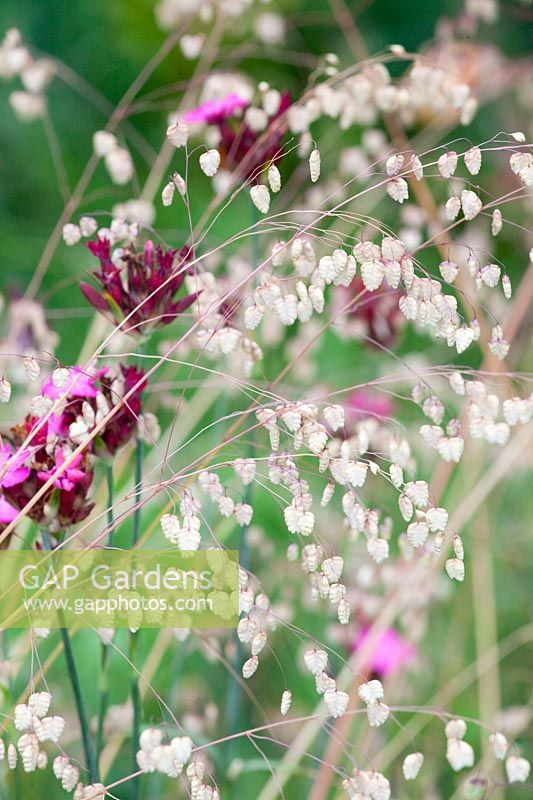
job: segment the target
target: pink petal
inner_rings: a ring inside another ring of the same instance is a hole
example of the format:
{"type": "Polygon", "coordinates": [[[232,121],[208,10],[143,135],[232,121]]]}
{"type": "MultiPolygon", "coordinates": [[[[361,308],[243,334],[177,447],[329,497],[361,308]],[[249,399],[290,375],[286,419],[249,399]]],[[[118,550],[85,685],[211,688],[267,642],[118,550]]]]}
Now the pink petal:
{"type": "Polygon", "coordinates": [[[249,105],[249,101],[235,93],[231,93],[226,96],[218,100],[210,100],[191,110],[184,117],[185,122],[193,124],[214,124],[221,121],[227,117],[233,116],[237,110],[245,108],[249,105]]]}
{"type": "Polygon", "coordinates": [[[43,385],[42,394],[54,400],[58,397],[67,394],[73,397],[90,398],[96,397],[97,391],[94,385],[94,378],[86,374],[78,367],[71,367],[69,378],[66,385],[60,388],[56,387],[51,376],[43,385]]]}
{"type": "Polygon", "coordinates": [[[19,512],[7,501],[6,501],[4,497],[0,497],[0,524],[8,524],[12,522],[17,516],[19,512]]]}

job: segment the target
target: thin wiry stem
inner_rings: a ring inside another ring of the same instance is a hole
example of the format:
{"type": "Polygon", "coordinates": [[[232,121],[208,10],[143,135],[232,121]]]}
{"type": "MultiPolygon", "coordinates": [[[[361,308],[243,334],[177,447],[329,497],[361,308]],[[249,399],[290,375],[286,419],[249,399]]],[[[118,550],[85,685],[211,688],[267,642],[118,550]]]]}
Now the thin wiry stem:
{"type": "Polygon", "coordinates": [[[51,119],[48,112],[43,116],[43,124],[49,146],[52,159],[58,182],[60,192],[64,203],[67,204],[70,198],[70,190],[67,173],[59,141],[57,136],[51,119]]]}
{"type": "Polygon", "coordinates": [[[109,661],[109,648],[107,643],[101,642],[101,649],[100,670],[99,691],[99,702],[97,730],[96,749],[96,757],[98,761],[102,750],[103,743],[104,721],[108,706],[109,696],[109,685],[108,681],[109,661]]]}

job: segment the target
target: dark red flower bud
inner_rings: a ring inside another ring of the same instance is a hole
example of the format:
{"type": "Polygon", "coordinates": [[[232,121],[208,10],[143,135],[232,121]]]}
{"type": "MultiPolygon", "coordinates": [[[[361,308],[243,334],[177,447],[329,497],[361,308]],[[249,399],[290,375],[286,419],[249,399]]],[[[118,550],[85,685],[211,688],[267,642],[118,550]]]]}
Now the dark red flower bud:
{"type": "Polygon", "coordinates": [[[171,322],[194,302],[198,294],[192,293],[175,301],[174,296],[181,289],[186,274],[192,270],[188,265],[194,256],[193,247],[185,246],[179,251],[173,249],[163,250],[160,245],[155,246],[150,239],[146,242],[142,251],[137,252],[131,247],[125,248],[115,264],[111,257],[111,245],[107,239],[88,242],[88,249],[100,260],[100,270],[93,274],[101,287],[101,291],[83,282],[79,288],[90,303],[117,324],[127,319],[123,326],[124,330],[141,335],[154,328],[171,322]]]}

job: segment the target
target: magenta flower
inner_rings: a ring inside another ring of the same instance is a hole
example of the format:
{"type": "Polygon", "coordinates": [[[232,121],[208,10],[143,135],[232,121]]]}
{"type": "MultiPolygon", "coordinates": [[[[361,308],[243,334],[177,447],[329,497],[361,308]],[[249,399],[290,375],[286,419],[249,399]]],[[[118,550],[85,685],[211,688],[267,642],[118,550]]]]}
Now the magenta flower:
{"type": "Polygon", "coordinates": [[[209,101],[190,111],[184,118],[186,122],[214,125],[218,127],[220,138],[218,147],[223,167],[230,171],[234,171],[246,179],[259,177],[259,173],[282,158],[283,141],[287,127],[282,117],[292,103],[288,92],[283,92],[277,111],[269,117],[265,129],[261,131],[253,130],[243,118],[241,112],[250,105],[248,101],[233,92],[221,99],[209,101]]]}
{"type": "Polygon", "coordinates": [[[0,485],[5,488],[10,488],[23,482],[30,475],[30,468],[23,465],[31,455],[31,451],[27,450],[19,451],[14,454],[10,445],[8,443],[0,445],[0,485]]]}
{"type": "MultiPolygon", "coordinates": [[[[388,628],[377,638],[374,648],[367,660],[367,667],[370,672],[380,677],[386,677],[395,673],[402,668],[415,660],[417,652],[415,647],[404,640],[394,628],[388,628]]],[[[352,648],[353,653],[363,646],[370,632],[370,627],[364,627],[360,631],[352,648]]]]}
{"type": "Polygon", "coordinates": [[[86,374],[78,367],[71,367],[69,377],[65,385],[58,387],[54,384],[52,377],[49,377],[42,386],[42,394],[53,400],[62,395],[69,394],[71,397],[87,399],[96,397],[97,391],[95,384],[95,379],[105,372],[105,368],[93,376],[86,374]]]}
{"type": "Polygon", "coordinates": [[[11,505],[3,496],[0,496],[0,525],[6,525],[12,522],[16,518],[18,514],[18,510],[11,505]]]}
{"type": "Polygon", "coordinates": [[[79,286],[88,301],[114,323],[120,323],[125,317],[129,318],[123,330],[141,335],[153,328],[170,323],[191,306],[198,295],[195,291],[176,300],[175,295],[182,287],[187,270],[185,266],[193,256],[192,248],[186,246],[180,251],[173,249],[165,251],[158,245],[155,249],[152,240],[147,241],[142,251],[136,252],[129,247],[123,251],[118,265],[111,259],[111,243],[105,239],[88,242],[88,249],[100,260],[100,270],[92,274],[101,287],[96,288],[84,282],[79,286]]]}
{"type": "Polygon", "coordinates": [[[370,417],[381,419],[392,416],[394,410],[394,406],[391,400],[387,397],[380,393],[366,389],[360,389],[349,395],[345,403],[345,409],[347,416],[354,421],[370,417]]]}
{"type": "Polygon", "coordinates": [[[282,157],[283,141],[288,128],[282,118],[291,104],[291,99],[288,93],[284,92],[281,97],[280,105],[276,113],[269,117],[266,129],[260,132],[251,129],[243,120],[239,119],[236,124],[230,124],[230,118],[226,117],[218,124],[220,135],[219,151],[221,155],[223,164],[226,169],[233,170],[247,179],[251,178],[258,179],[260,172],[267,168],[273,163],[279,163],[282,157]]]}
{"type": "MultiPolygon", "coordinates": [[[[121,367],[121,372],[123,380],[123,390],[125,395],[136,387],[127,400],[109,421],[102,432],[96,445],[96,451],[98,455],[113,455],[135,435],[138,420],[142,407],[142,394],[147,385],[144,376],[144,371],[133,366],[121,367]],[[100,444],[104,444],[103,451],[100,444]]],[[[111,408],[118,403],[119,399],[112,389],[112,381],[105,378],[101,381],[103,394],[111,408]]]]}
{"type": "MultiPolygon", "coordinates": [[[[58,477],[54,479],[53,484],[56,488],[69,492],[73,490],[77,484],[86,479],[86,472],[78,468],[83,458],[82,454],[78,454],[72,462],[70,466],[58,477]]],[[[55,462],[52,468],[47,471],[38,471],[37,476],[41,481],[45,482],[53,478],[65,461],[65,455],[62,448],[58,448],[55,453],[55,462]]]]}
{"type": "Polygon", "coordinates": [[[56,533],[85,519],[90,513],[94,505],[88,497],[94,475],[95,455],[112,455],[135,436],[138,419],[142,409],[142,394],[146,384],[143,371],[132,367],[121,367],[119,371],[104,367],[90,376],[76,366],[70,368],[67,382],[59,389],[50,378],[43,385],[42,394],[53,400],[61,396],[60,408],[46,419],[30,415],[11,429],[15,445],[21,447],[27,436],[32,435],[31,448],[14,452],[11,443],[0,445],[0,485],[4,490],[0,498],[0,525],[11,522],[48,480],[52,484],[43,496],[27,513],[41,527],[45,526],[56,533]],[[99,432],[97,437],[89,439],[89,433],[97,422],[98,414],[103,414],[117,406],[115,414],[99,432]],[[87,445],[63,471],[69,455],[87,435],[87,445]],[[126,401],[122,400],[131,390],[131,395],[126,401]],[[81,426],[81,441],[78,435],[81,426]]]}
{"type": "Polygon", "coordinates": [[[228,117],[235,116],[237,112],[241,111],[249,105],[249,101],[235,93],[231,93],[220,99],[209,100],[189,111],[184,117],[184,121],[191,124],[218,124],[228,117]]]}

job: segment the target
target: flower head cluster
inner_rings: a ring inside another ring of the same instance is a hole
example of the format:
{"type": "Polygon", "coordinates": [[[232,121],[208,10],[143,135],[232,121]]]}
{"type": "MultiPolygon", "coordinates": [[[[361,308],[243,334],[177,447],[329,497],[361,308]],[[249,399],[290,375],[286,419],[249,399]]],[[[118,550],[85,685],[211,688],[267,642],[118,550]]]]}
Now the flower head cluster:
{"type": "Polygon", "coordinates": [[[188,736],[180,736],[172,738],[168,744],[164,744],[162,731],[156,728],[148,728],[141,733],[139,741],[140,748],[137,753],[137,762],[141,770],[146,773],[158,772],[176,779],[183,771],[186,764],[185,774],[190,784],[191,796],[200,800],[220,800],[220,795],[218,789],[204,782],[205,770],[203,762],[199,760],[190,761],[193,751],[193,743],[188,736]]]}
{"type": "Polygon", "coordinates": [[[282,153],[282,146],[287,127],[283,116],[292,103],[288,92],[280,93],[274,90],[268,90],[262,94],[261,106],[253,107],[247,99],[235,93],[231,93],[219,99],[209,100],[186,114],[184,119],[186,123],[213,125],[218,129],[218,151],[222,167],[230,172],[237,172],[241,179],[253,178],[257,179],[260,172],[280,160],[282,153]]]}
{"type": "Polygon", "coordinates": [[[105,787],[101,784],[95,784],[85,785],[80,782],[80,770],[66,755],[59,755],[54,759],[52,767],[54,775],[61,784],[61,787],[67,792],[74,792],[74,800],[104,800],[106,794],[105,787]]]}
{"type": "Polygon", "coordinates": [[[0,452],[0,482],[3,492],[0,502],[0,524],[9,524],[46,482],[51,482],[50,488],[28,513],[39,524],[55,532],[86,519],[93,507],[87,496],[93,480],[94,457],[112,455],[135,435],[141,409],[142,392],[145,385],[142,371],[129,367],[113,372],[107,367],[90,374],[75,367],[70,369],[58,368],[43,384],[41,394],[33,398],[31,412],[20,424],[12,427],[12,443],[3,442],[0,452]],[[75,449],[86,441],[88,446],[74,456],[75,449]],[[98,436],[88,439],[97,424],[100,428],[98,436]]]}
{"type": "Polygon", "coordinates": [[[238,116],[240,112],[247,108],[249,104],[248,99],[241,96],[234,92],[232,92],[221,98],[208,100],[186,113],[184,119],[186,123],[191,124],[222,125],[226,119],[238,116]]]}
{"type": "MultiPolygon", "coordinates": [[[[259,666],[259,657],[266,647],[268,638],[268,632],[276,628],[276,620],[271,611],[271,600],[264,591],[254,591],[254,583],[244,570],[240,570],[239,577],[240,588],[239,605],[241,616],[237,629],[238,638],[242,645],[250,649],[250,657],[245,660],[242,666],[242,674],[245,679],[251,678],[256,672],[259,666]]],[[[286,712],[288,711],[287,698],[285,698],[286,712]]]]}
{"type": "Polygon", "coordinates": [[[343,787],[349,800],[374,800],[378,798],[381,800],[389,800],[391,793],[390,782],[383,774],[377,771],[365,770],[361,770],[355,767],[351,777],[347,778],[343,781],[343,787]]]}
{"type": "Polygon", "coordinates": [[[81,283],[80,287],[85,296],[94,307],[116,323],[124,322],[124,330],[142,335],[157,326],[169,324],[190,307],[199,294],[193,292],[176,300],[175,296],[182,286],[189,263],[193,255],[191,248],[185,247],[179,251],[172,249],[164,251],[159,244],[155,247],[149,239],[139,253],[131,245],[112,252],[110,240],[99,238],[88,243],[89,250],[100,260],[100,269],[93,274],[100,286],[100,291],[87,283],[81,283]]]}
{"type": "Polygon", "coordinates": [[[375,391],[360,389],[349,395],[345,404],[345,412],[347,421],[354,423],[366,419],[371,418],[382,420],[392,416],[394,412],[394,405],[390,398],[375,391]]]}
{"type": "Polygon", "coordinates": [[[31,694],[26,703],[15,706],[14,721],[15,728],[21,734],[16,745],[11,752],[11,759],[17,761],[17,750],[22,761],[22,765],[25,772],[31,772],[46,767],[48,760],[46,752],[41,749],[41,745],[46,742],[57,743],[64,730],[66,720],[60,716],[49,716],[48,713],[52,698],[48,692],[44,691],[31,694]]]}

